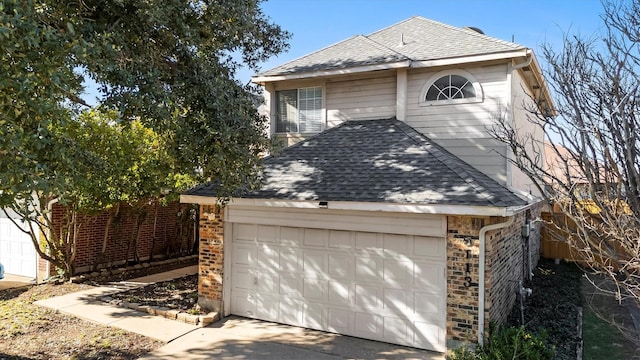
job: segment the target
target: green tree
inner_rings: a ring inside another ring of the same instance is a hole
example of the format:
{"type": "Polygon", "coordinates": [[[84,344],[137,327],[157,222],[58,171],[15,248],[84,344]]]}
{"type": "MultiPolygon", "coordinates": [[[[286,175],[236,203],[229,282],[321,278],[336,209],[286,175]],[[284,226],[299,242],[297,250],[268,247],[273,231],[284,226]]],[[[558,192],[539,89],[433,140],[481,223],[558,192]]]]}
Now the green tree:
{"type": "MultiPolygon", "coordinates": [[[[17,209],[25,220],[35,220],[40,229],[33,229],[32,234],[50,231],[48,205],[55,201],[81,209],[107,207],[118,197],[136,199],[145,194],[157,194],[167,180],[180,181],[183,173],[188,178],[197,173],[199,180],[215,180],[219,185],[219,196],[224,199],[240,187],[255,185],[261,157],[270,145],[266,136],[265,123],[256,110],[252,93],[256,90],[233,79],[236,69],[243,65],[255,69],[258,63],[285,49],[289,34],[273,23],[261,12],[259,0],[186,1],[182,0],[55,1],[49,0],[0,0],[0,207],[17,209]],[[74,126],[82,123],[81,114],[89,108],[81,96],[84,77],[89,77],[99,85],[102,99],[99,111],[111,116],[112,125],[120,124],[135,136],[136,123],[160,136],[166,161],[161,167],[154,158],[128,179],[139,186],[136,190],[121,184],[120,179],[102,178],[113,188],[100,196],[90,191],[102,188],[95,178],[117,170],[93,149],[84,147],[74,126]],[[184,170],[165,176],[155,172],[168,164],[184,170]],[[34,208],[43,210],[37,217],[29,215],[34,208]]],[[[73,239],[69,239],[61,251],[73,255],[73,239]]],[[[58,256],[55,249],[48,249],[49,253],[58,256]]]]}

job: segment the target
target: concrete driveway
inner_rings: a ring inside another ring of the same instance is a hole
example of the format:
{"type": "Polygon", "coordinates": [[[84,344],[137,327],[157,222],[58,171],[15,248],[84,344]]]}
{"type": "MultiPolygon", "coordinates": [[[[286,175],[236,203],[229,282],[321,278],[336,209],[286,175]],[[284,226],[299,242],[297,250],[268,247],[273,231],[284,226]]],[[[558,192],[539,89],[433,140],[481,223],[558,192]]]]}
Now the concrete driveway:
{"type": "Polygon", "coordinates": [[[406,347],[296,327],[237,317],[229,317],[211,326],[195,330],[150,353],[141,359],[220,359],[224,360],[251,359],[370,359],[420,359],[445,360],[442,354],[406,347]]]}
{"type": "Polygon", "coordinates": [[[34,283],[33,278],[21,276],[14,275],[5,273],[4,279],[0,280],[0,291],[12,288],[15,288],[29,285],[34,283]]]}

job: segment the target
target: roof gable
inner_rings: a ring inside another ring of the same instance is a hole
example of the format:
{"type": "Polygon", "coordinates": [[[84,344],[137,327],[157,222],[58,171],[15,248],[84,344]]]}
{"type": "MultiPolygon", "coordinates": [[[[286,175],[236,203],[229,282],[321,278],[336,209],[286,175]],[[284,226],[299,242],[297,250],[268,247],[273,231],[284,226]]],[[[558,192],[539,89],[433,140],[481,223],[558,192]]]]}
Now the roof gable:
{"type": "Polygon", "coordinates": [[[297,73],[332,70],[361,66],[385,64],[401,61],[421,61],[446,59],[499,53],[525,49],[523,46],[484,35],[468,28],[459,28],[416,16],[378,31],[366,36],[359,35],[345,40],[284,64],[260,74],[261,77],[276,76],[297,73]]]}
{"type": "MultiPolygon", "coordinates": [[[[425,205],[457,205],[502,207],[523,206],[526,202],[495,181],[447,151],[403,122],[393,119],[380,120],[349,121],[286,149],[280,155],[264,159],[263,176],[264,184],[259,190],[243,194],[240,198],[318,201],[341,201],[425,205]]],[[[186,195],[216,196],[212,185],[205,185],[190,190],[186,195]]]]}

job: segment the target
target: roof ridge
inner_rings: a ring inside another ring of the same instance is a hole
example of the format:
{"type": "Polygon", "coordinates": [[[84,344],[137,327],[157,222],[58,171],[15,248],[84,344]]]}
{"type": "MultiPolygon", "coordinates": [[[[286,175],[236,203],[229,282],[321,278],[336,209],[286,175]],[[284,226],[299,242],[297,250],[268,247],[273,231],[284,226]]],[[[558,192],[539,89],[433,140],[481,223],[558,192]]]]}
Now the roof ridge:
{"type": "Polygon", "coordinates": [[[512,193],[513,192],[498,182],[450,152],[425,135],[419,132],[402,121],[396,119],[392,124],[412,139],[417,144],[433,155],[437,160],[462,179],[466,183],[476,190],[476,192],[493,204],[494,200],[483,194],[489,190],[479,184],[475,176],[479,174],[494,182],[497,185],[512,193]],[[469,171],[460,168],[459,163],[463,163],[469,167],[471,171],[475,172],[474,177],[469,176],[469,171]],[[443,156],[447,156],[449,161],[443,161],[443,156]],[[430,148],[425,148],[425,142],[429,143],[430,148]],[[451,160],[457,163],[455,167],[451,160]]]}
{"type": "Polygon", "coordinates": [[[415,18],[424,21],[432,23],[432,24],[447,28],[452,30],[461,31],[467,34],[497,43],[503,45],[512,46],[523,47],[525,46],[515,43],[500,39],[495,37],[480,33],[476,31],[463,27],[459,27],[451,25],[434,20],[422,17],[423,16],[416,16],[412,18],[415,18]]]}

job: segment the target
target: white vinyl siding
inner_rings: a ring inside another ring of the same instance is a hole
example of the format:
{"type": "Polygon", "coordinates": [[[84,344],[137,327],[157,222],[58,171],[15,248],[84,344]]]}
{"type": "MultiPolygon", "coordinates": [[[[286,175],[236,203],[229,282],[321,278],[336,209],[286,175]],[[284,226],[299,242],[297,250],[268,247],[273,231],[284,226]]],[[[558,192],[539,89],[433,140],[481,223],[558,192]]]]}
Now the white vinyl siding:
{"type": "MultiPolygon", "coordinates": [[[[527,110],[531,108],[535,105],[529,93],[525,90],[526,86],[518,71],[514,71],[511,78],[512,82],[512,106],[513,110],[512,114],[515,127],[522,136],[527,136],[537,140],[539,148],[534,150],[530,143],[527,144],[527,151],[531,154],[536,154],[536,151],[544,151],[544,146],[542,146],[544,139],[544,134],[542,128],[528,120],[528,116],[531,116],[527,110]]],[[[522,172],[519,168],[509,163],[511,174],[511,186],[526,193],[530,192],[535,195],[540,195],[537,189],[532,183],[528,176],[522,172]]],[[[545,158],[541,153],[537,158],[541,161],[545,158]]]]}
{"type": "Polygon", "coordinates": [[[425,69],[418,69],[410,71],[408,75],[407,108],[406,122],[413,127],[444,147],[452,153],[503,184],[507,184],[506,161],[502,155],[506,154],[506,145],[494,140],[489,131],[495,122],[495,117],[500,111],[504,111],[504,105],[508,103],[508,88],[506,72],[506,64],[487,67],[465,68],[480,84],[484,97],[483,101],[474,103],[426,106],[421,103],[421,95],[425,85],[436,73],[425,69]]]}
{"type": "Polygon", "coordinates": [[[330,128],[348,120],[364,120],[389,118],[395,116],[396,112],[396,75],[394,71],[375,78],[353,79],[327,82],[326,89],[327,123],[330,128]]]}

